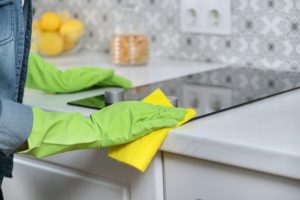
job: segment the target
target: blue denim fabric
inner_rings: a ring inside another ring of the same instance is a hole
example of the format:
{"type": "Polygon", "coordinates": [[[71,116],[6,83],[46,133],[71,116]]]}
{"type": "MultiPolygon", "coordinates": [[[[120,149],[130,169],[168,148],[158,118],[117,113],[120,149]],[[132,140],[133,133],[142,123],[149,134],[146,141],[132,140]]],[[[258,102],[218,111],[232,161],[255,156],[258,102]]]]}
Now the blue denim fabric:
{"type": "Polygon", "coordinates": [[[31,125],[33,120],[32,117],[32,110],[30,107],[5,99],[1,99],[0,101],[2,108],[0,119],[0,145],[2,153],[6,155],[12,154],[16,149],[18,147],[22,145],[28,138],[31,131],[31,125]]]}
{"type": "Polygon", "coordinates": [[[12,177],[13,157],[12,152],[19,146],[27,140],[32,128],[32,113],[31,108],[20,104],[22,101],[26,76],[28,56],[30,47],[31,25],[32,18],[31,9],[31,0],[25,0],[24,10],[23,12],[22,0],[0,0],[0,81],[0,180],[4,177],[12,177]]]}

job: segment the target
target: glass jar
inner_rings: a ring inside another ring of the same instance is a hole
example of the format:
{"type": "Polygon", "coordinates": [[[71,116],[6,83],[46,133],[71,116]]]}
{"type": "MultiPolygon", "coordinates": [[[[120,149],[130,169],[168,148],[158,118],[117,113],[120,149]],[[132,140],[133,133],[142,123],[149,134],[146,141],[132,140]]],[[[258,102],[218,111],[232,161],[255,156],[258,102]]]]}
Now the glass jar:
{"type": "Polygon", "coordinates": [[[140,16],[138,7],[132,4],[121,7],[119,14],[117,17],[117,21],[114,32],[111,42],[111,58],[113,63],[119,65],[139,65],[146,64],[148,60],[149,54],[149,45],[148,38],[143,29],[143,25],[140,16]]]}

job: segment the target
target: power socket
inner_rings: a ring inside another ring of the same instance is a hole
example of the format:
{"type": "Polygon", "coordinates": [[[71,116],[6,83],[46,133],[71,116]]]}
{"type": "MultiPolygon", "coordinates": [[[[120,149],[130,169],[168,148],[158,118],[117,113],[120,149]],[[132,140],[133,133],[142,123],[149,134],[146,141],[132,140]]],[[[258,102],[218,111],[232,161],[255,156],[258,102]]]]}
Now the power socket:
{"type": "Polygon", "coordinates": [[[180,0],[180,11],[181,31],[189,33],[200,33],[217,34],[221,34],[226,35],[231,34],[231,0],[180,0]]]}

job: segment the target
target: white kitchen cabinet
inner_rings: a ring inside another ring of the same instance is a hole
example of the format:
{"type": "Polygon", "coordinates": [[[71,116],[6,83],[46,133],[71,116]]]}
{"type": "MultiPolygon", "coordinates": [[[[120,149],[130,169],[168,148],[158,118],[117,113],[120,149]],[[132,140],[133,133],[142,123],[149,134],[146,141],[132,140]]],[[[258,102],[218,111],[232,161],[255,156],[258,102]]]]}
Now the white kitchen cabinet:
{"type": "Polygon", "coordinates": [[[100,176],[91,175],[85,172],[40,161],[21,157],[17,157],[15,160],[14,179],[5,179],[3,190],[4,190],[5,199],[13,200],[17,200],[21,199],[26,200],[83,200],[83,199],[90,200],[97,200],[101,199],[114,200],[130,200],[130,194],[129,185],[123,182],[100,176]]]}
{"type": "Polygon", "coordinates": [[[84,150],[69,152],[42,159],[35,159],[20,155],[15,157],[14,179],[5,179],[3,187],[5,199],[14,200],[53,200],[97,200],[101,199],[108,200],[163,200],[163,179],[161,153],[159,152],[155,157],[146,172],[142,173],[135,169],[111,159],[107,155],[107,149],[99,150],[84,150]],[[17,187],[19,192],[15,192],[17,187]]]}
{"type": "MultiPolygon", "coordinates": [[[[169,153],[164,153],[163,156],[164,163],[165,191],[165,200],[255,200],[300,200],[300,181],[250,170],[230,166],[192,158],[169,153]]],[[[273,165],[277,163],[269,163],[273,165]]]]}

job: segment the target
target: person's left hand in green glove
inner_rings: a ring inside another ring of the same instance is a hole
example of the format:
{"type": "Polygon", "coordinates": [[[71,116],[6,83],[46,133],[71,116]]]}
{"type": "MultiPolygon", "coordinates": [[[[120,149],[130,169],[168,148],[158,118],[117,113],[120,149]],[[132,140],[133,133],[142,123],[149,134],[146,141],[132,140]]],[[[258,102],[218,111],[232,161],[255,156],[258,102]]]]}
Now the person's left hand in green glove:
{"type": "Polygon", "coordinates": [[[37,89],[45,92],[52,93],[69,93],[81,91],[87,89],[94,87],[121,87],[127,89],[131,87],[131,82],[121,76],[115,75],[113,69],[105,69],[97,67],[84,67],[74,68],[63,71],[59,70],[53,65],[48,63],[38,55],[34,53],[30,53],[29,58],[26,85],[27,88],[37,89]]]}

